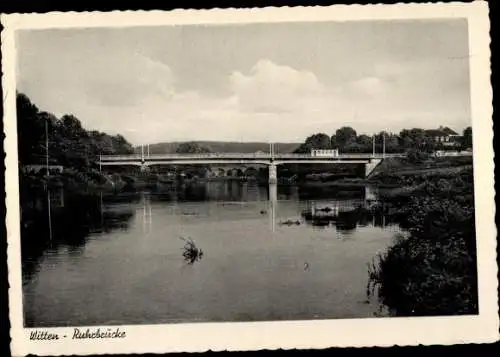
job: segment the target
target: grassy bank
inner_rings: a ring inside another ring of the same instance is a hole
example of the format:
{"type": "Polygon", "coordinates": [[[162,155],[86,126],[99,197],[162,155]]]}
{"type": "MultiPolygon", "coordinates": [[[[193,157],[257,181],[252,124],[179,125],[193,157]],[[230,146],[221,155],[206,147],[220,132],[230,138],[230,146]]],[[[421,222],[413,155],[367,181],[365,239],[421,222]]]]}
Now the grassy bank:
{"type": "Polygon", "coordinates": [[[451,156],[449,157],[430,157],[426,159],[418,160],[414,160],[407,158],[386,158],[377,166],[370,176],[371,179],[376,179],[379,175],[400,173],[398,174],[418,174],[423,172],[436,171],[447,171],[467,167],[472,167],[472,156],[459,156],[455,157],[451,156]]]}
{"type": "Polygon", "coordinates": [[[458,173],[436,173],[412,177],[412,185],[405,190],[391,190],[382,195],[382,200],[396,208],[402,226],[407,228],[409,234],[405,238],[400,237],[387,252],[378,256],[369,269],[369,294],[376,292],[381,303],[388,307],[398,316],[473,314],[478,312],[477,290],[475,228],[472,168],[458,173]]]}
{"type": "Polygon", "coordinates": [[[403,186],[415,186],[415,182],[419,181],[421,182],[426,180],[433,175],[454,175],[472,169],[472,157],[439,157],[426,159],[420,162],[413,162],[405,158],[387,158],[380,164],[368,178],[356,177],[338,177],[325,175],[325,179],[310,179],[304,180],[299,184],[306,188],[339,188],[362,187],[368,184],[383,188],[400,188],[403,186]]]}

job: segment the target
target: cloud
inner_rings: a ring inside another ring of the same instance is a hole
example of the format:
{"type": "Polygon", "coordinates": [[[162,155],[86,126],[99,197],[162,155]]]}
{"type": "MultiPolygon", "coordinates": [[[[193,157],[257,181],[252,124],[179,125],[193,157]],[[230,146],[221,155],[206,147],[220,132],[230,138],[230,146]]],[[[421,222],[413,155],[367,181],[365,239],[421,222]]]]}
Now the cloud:
{"type": "Polygon", "coordinates": [[[379,78],[370,76],[371,77],[365,77],[351,82],[347,84],[343,90],[346,90],[349,94],[357,96],[361,96],[371,98],[378,98],[382,97],[386,95],[389,89],[386,83],[379,78]]]}
{"type": "Polygon", "coordinates": [[[181,90],[176,81],[175,74],[167,64],[155,61],[139,53],[116,52],[112,55],[102,56],[98,54],[84,63],[76,54],[65,54],[59,58],[42,54],[42,71],[24,66],[24,77],[30,81],[21,81],[21,90],[25,91],[40,108],[57,114],[74,113],[88,129],[97,129],[111,133],[120,133],[135,144],[167,141],[204,139],[208,140],[277,141],[303,141],[307,135],[318,132],[332,133],[341,126],[352,125],[359,133],[379,131],[381,123],[388,123],[401,127],[405,128],[410,110],[413,121],[421,121],[423,127],[436,124],[436,112],[420,106],[407,85],[397,87],[405,72],[390,72],[390,66],[381,67],[370,75],[353,78],[335,86],[330,86],[320,82],[315,73],[278,64],[268,59],[260,59],[247,71],[235,71],[227,74],[226,80],[229,90],[227,94],[217,96],[194,90],[181,90]],[[79,70],[73,70],[73,63],[79,70]]]}
{"type": "Polygon", "coordinates": [[[174,78],[171,70],[167,65],[153,60],[139,53],[116,52],[111,55],[97,52],[89,54],[76,51],[54,54],[49,51],[37,53],[37,61],[32,61],[29,65],[22,65],[23,71],[20,86],[24,90],[37,96],[42,105],[46,102],[51,106],[56,102],[60,105],[57,109],[70,108],[77,94],[84,97],[88,105],[113,106],[128,107],[140,104],[146,98],[153,96],[167,97],[172,94],[174,85],[174,78]],[[34,62],[39,65],[34,66],[34,62]]]}
{"type": "Polygon", "coordinates": [[[173,93],[174,79],[171,69],[166,65],[162,63],[154,61],[135,52],[132,56],[125,56],[121,58],[117,56],[113,57],[106,57],[102,56],[92,60],[87,68],[88,70],[86,74],[87,78],[83,83],[85,84],[83,88],[90,103],[108,106],[130,106],[138,104],[150,96],[170,97],[173,93]]]}
{"type": "Polygon", "coordinates": [[[248,76],[238,71],[232,73],[230,77],[230,86],[236,97],[239,104],[240,109],[246,112],[263,113],[285,113],[303,109],[307,101],[320,96],[324,95],[324,89],[316,77],[312,72],[304,71],[299,71],[287,66],[281,66],[274,63],[269,60],[263,59],[255,63],[248,76]]]}
{"type": "Polygon", "coordinates": [[[462,20],[458,23],[445,20],[437,22],[390,22],[253,24],[246,26],[184,26],[84,29],[24,30],[17,33],[18,77],[17,88],[28,95],[38,107],[60,116],[68,112],[76,115],[86,128],[122,134],[134,143],[160,141],[201,139],[220,140],[302,140],[312,133],[322,131],[330,134],[341,126],[352,125],[359,133],[385,130],[398,131],[405,127],[432,127],[443,124],[460,130],[470,123],[470,107],[468,69],[467,22],[462,20]]]}

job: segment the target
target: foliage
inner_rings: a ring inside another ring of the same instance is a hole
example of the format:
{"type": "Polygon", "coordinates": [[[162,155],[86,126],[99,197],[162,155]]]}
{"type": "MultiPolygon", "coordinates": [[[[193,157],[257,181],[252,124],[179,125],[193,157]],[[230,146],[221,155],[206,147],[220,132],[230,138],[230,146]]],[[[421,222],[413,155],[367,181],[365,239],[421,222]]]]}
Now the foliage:
{"type": "Polygon", "coordinates": [[[357,134],[355,130],[353,128],[344,126],[337,130],[336,129],[335,137],[335,141],[339,147],[344,147],[356,141],[357,134]]]}
{"type": "Polygon", "coordinates": [[[73,115],[64,115],[59,119],[53,114],[41,111],[30,100],[25,94],[17,93],[18,146],[20,169],[20,198],[21,208],[34,207],[33,201],[45,196],[46,187],[64,187],[67,193],[87,193],[109,182],[108,178],[99,172],[97,163],[100,154],[126,154],[134,152],[131,144],[121,135],[112,136],[98,131],[88,131],[83,128],[81,122],[73,115]],[[64,168],[62,173],[51,173],[50,177],[46,176],[45,169],[38,172],[25,172],[25,165],[45,165],[48,156],[50,165],[60,165],[64,168]]]}
{"type": "Polygon", "coordinates": [[[113,136],[97,131],[85,131],[79,119],[72,115],[64,115],[59,119],[50,113],[40,111],[25,94],[17,93],[18,140],[19,160],[22,165],[33,164],[44,164],[47,151],[47,138],[48,142],[49,165],[61,165],[67,168],[74,168],[81,171],[91,167],[95,167],[100,154],[125,154],[134,152],[132,146],[122,135],[113,136]]]}
{"type": "Polygon", "coordinates": [[[323,133],[316,133],[306,138],[305,142],[296,149],[294,153],[309,153],[313,149],[331,149],[331,143],[330,138],[327,134],[323,133]]]}
{"type": "Polygon", "coordinates": [[[396,195],[391,201],[400,207],[402,226],[408,228],[408,236],[400,239],[384,254],[378,257],[369,268],[370,283],[372,288],[377,287],[379,299],[397,315],[403,316],[463,314],[478,313],[477,290],[475,228],[472,170],[467,170],[459,175],[429,176],[414,190],[409,193],[396,195]]]}
{"type": "Polygon", "coordinates": [[[415,149],[412,149],[407,152],[407,157],[409,162],[412,163],[421,163],[428,159],[429,159],[430,155],[426,152],[415,149]]]}
{"type": "MultiPolygon", "coordinates": [[[[421,128],[404,129],[398,134],[383,131],[377,134],[370,135],[362,134],[358,135],[354,128],[347,126],[343,126],[335,131],[328,141],[327,135],[323,133],[318,133],[310,136],[294,151],[297,153],[308,153],[312,149],[323,149],[338,148],[340,152],[349,153],[370,153],[375,149],[377,153],[381,153],[385,150],[386,153],[400,153],[408,151],[417,151],[430,153],[436,150],[458,150],[458,145],[443,146],[443,143],[435,141],[434,137],[428,136],[427,131],[421,128]]],[[[469,127],[464,130],[464,134],[461,140],[462,148],[467,148],[472,146],[472,129],[469,127]]]]}
{"type": "Polygon", "coordinates": [[[472,147],[472,127],[470,126],[466,128],[465,128],[463,132],[462,141],[462,145],[463,149],[473,148],[472,147]]]}

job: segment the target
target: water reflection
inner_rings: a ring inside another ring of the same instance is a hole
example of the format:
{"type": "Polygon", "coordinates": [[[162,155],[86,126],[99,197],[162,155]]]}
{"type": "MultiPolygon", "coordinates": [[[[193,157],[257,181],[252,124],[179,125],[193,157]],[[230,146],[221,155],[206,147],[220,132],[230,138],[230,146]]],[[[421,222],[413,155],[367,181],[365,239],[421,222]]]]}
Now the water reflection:
{"type": "Polygon", "coordinates": [[[278,198],[277,185],[275,184],[269,184],[269,189],[268,193],[269,199],[269,216],[271,231],[274,233],[276,230],[276,214],[278,203],[278,198]]]}
{"type": "MultiPolygon", "coordinates": [[[[50,217],[46,209],[32,210],[27,209],[23,210],[21,225],[21,234],[22,266],[24,281],[30,280],[37,270],[41,259],[45,253],[51,255],[60,254],[64,252],[73,257],[82,255],[87,241],[93,234],[102,233],[110,233],[116,230],[127,230],[130,221],[134,214],[131,208],[126,206],[119,206],[119,202],[123,202],[124,198],[120,197],[114,202],[110,196],[105,198],[101,195],[66,195],[63,205],[51,205],[50,217]]],[[[46,195],[52,200],[54,196],[46,195]]]]}
{"type": "Polygon", "coordinates": [[[146,234],[150,233],[152,229],[153,216],[152,215],[152,208],[150,196],[148,193],[143,193],[142,196],[142,204],[143,208],[142,210],[143,232],[146,234]]]}
{"type": "Polygon", "coordinates": [[[141,196],[143,231],[148,234],[151,230],[153,220],[152,207],[152,202],[161,202],[168,201],[172,203],[171,209],[173,214],[185,216],[197,216],[198,212],[191,207],[180,208],[178,203],[187,202],[219,202],[224,206],[231,208],[245,207],[248,203],[257,202],[266,202],[259,213],[268,216],[270,231],[275,232],[278,226],[297,226],[304,223],[315,228],[334,228],[339,232],[348,233],[360,227],[372,226],[381,228],[392,227],[397,224],[395,219],[369,209],[376,197],[376,193],[371,187],[355,187],[346,189],[338,198],[338,189],[329,191],[319,200],[317,188],[310,190],[302,190],[296,186],[287,186],[281,187],[273,183],[264,187],[252,182],[243,182],[229,181],[227,182],[212,182],[202,185],[186,185],[175,190],[143,192],[141,196]],[[300,217],[283,219],[278,216],[280,202],[306,202],[306,207],[300,211],[300,217]],[[299,198],[308,196],[310,198],[304,201],[299,198]]]}
{"type": "Polygon", "coordinates": [[[389,227],[395,227],[397,223],[396,219],[378,212],[374,212],[369,209],[370,203],[366,201],[358,200],[344,200],[340,201],[322,202],[319,206],[317,202],[310,202],[309,207],[301,212],[302,216],[307,223],[313,226],[320,227],[327,227],[334,226],[338,232],[349,232],[355,230],[359,227],[365,227],[370,225],[376,227],[384,228],[389,227]]]}
{"type": "Polygon", "coordinates": [[[354,188],[339,195],[332,191],[322,196],[314,188],[311,193],[305,187],[272,185],[261,186],[253,182],[229,182],[190,183],[164,185],[148,191],[114,195],[100,194],[80,196],[64,195],[64,207],[53,209],[53,240],[46,239],[47,225],[46,211],[23,212],[22,242],[23,272],[26,300],[26,324],[31,326],[124,323],[164,323],[174,320],[197,321],[201,318],[211,321],[261,319],[276,318],[312,318],[316,316],[345,317],[366,316],[372,309],[355,301],[365,300],[366,266],[377,252],[389,245],[391,219],[371,212],[369,208],[373,193],[367,194],[365,188],[354,188]],[[342,289],[332,288],[332,281],[336,281],[342,289]],[[117,299],[125,294],[131,299],[117,299]]]}

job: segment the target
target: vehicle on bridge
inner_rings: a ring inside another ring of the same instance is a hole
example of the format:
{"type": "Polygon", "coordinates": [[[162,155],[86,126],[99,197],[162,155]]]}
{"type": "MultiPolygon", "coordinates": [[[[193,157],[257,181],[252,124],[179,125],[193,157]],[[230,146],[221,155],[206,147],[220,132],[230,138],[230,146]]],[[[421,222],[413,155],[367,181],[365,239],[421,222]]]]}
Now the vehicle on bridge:
{"type": "Polygon", "coordinates": [[[339,155],[339,150],[337,149],[312,149],[311,152],[311,156],[314,157],[338,157],[339,155]]]}

